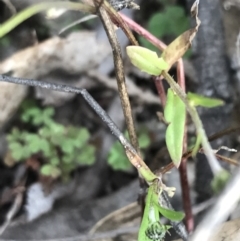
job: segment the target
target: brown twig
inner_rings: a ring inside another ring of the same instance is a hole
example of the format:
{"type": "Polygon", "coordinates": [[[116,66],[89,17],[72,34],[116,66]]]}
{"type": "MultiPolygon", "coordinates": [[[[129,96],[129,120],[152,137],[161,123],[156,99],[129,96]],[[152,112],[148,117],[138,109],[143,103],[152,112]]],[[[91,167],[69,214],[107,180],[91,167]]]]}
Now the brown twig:
{"type": "MultiPolygon", "coordinates": [[[[134,37],[132,33],[128,27],[116,11],[104,0],[104,8],[99,5],[99,1],[96,0],[95,5],[99,10],[99,16],[102,22],[112,48],[114,62],[117,82],[119,94],[121,101],[128,132],[129,134],[130,141],[140,157],[141,155],[140,151],[137,137],[134,123],[128,94],[125,79],[122,56],[121,51],[113,25],[108,15],[109,14],[111,18],[115,23],[117,22],[122,28],[125,33],[133,45],[138,45],[138,43],[134,37]]],[[[145,182],[139,172],[139,179],[140,189],[145,190],[145,182]]],[[[144,198],[140,192],[139,197],[139,202],[141,206],[143,213],[144,207],[144,198]]],[[[145,168],[148,168],[144,162],[142,160],[142,164],[145,165],[145,168]]]]}
{"type": "MultiPolygon", "coordinates": [[[[119,94],[121,101],[125,119],[126,121],[127,127],[129,134],[130,141],[133,146],[138,153],[140,153],[139,150],[138,140],[137,137],[134,122],[133,120],[131,108],[126,86],[124,70],[122,56],[120,46],[118,42],[114,27],[105,9],[101,6],[100,7],[96,1],[95,3],[96,7],[97,7],[99,12],[99,16],[102,22],[112,48],[116,76],[119,94]]],[[[105,3],[104,1],[104,5],[105,7],[105,3]]]]}
{"type": "MultiPolygon", "coordinates": [[[[139,45],[136,39],[126,23],[123,20],[121,16],[117,11],[112,8],[110,4],[106,1],[104,1],[104,8],[108,14],[111,19],[113,23],[120,27],[126,35],[131,43],[133,44],[131,45],[139,45]]],[[[101,0],[94,0],[99,4],[101,3],[101,0]]],[[[99,6],[101,5],[97,5],[99,6]]]]}
{"type": "Polygon", "coordinates": [[[7,228],[10,224],[12,220],[17,213],[21,207],[23,199],[23,193],[25,190],[25,188],[23,187],[19,187],[16,194],[14,201],[11,207],[6,216],[5,221],[0,227],[0,237],[7,228]]]}

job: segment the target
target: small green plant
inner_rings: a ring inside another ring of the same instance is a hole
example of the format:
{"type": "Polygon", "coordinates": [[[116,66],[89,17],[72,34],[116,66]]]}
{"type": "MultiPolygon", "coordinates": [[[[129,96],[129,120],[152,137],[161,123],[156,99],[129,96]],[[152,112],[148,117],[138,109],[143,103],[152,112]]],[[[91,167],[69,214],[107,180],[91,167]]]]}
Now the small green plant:
{"type": "MultiPolygon", "coordinates": [[[[109,153],[108,159],[108,163],[114,171],[115,170],[123,171],[127,171],[131,170],[132,166],[125,154],[125,152],[122,146],[119,142],[115,142],[112,147],[109,153]]],[[[148,134],[146,130],[142,129],[139,134],[139,138],[138,139],[140,148],[142,149],[147,148],[150,144],[150,139],[148,134]]],[[[125,133],[125,137],[126,137],[129,139],[126,131],[125,133]]]]}
{"type": "Polygon", "coordinates": [[[21,116],[22,121],[36,128],[36,132],[32,132],[21,130],[14,128],[7,138],[9,148],[12,158],[17,162],[24,161],[34,155],[39,156],[43,160],[43,164],[41,167],[41,174],[55,178],[60,177],[67,179],[70,173],[80,165],[92,165],[95,161],[95,150],[94,146],[88,143],[90,136],[88,129],[71,126],[65,126],[53,121],[54,109],[49,107],[42,110],[37,107],[30,107],[25,110],[21,116]]]}

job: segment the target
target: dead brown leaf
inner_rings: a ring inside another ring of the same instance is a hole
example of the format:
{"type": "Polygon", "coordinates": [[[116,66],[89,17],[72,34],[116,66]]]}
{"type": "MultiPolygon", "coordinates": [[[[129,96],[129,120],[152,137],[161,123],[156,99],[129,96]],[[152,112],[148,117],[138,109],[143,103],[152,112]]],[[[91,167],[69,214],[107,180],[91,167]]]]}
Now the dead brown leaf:
{"type": "Polygon", "coordinates": [[[196,25],[195,27],[191,29],[186,31],[178,37],[163,51],[162,55],[163,59],[167,62],[170,67],[168,68],[170,69],[172,65],[180,59],[190,47],[193,40],[197,32],[201,22],[200,21],[198,18],[198,8],[199,0],[195,1],[191,9],[191,13],[194,18],[195,16],[196,21],[196,25]]]}

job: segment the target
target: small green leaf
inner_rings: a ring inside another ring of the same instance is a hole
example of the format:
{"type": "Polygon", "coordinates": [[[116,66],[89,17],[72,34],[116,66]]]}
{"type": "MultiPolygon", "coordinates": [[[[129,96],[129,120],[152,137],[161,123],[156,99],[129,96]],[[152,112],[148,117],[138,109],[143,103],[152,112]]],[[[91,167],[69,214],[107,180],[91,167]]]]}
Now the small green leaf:
{"type": "Polygon", "coordinates": [[[64,153],[69,154],[73,152],[75,147],[74,146],[74,145],[71,140],[68,140],[68,139],[64,141],[61,146],[62,150],[64,153]]]}
{"type": "Polygon", "coordinates": [[[75,141],[75,147],[81,148],[89,139],[90,135],[88,130],[85,128],[80,128],[82,129],[77,129],[79,130],[75,133],[77,134],[75,141]]]}
{"type": "Polygon", "coordinates": [[[133,65],[134,65],[141,70],[149,74],[157,76],[161,74],[162,71],[168,69],[168,65],[161,57],[159,58],[156,52],[151,51],[146,48],[138,46],[128,46],[127,49],[127,53],[133,65]]]}
{"type": "Polygon", "coordinates": [[[66,155],[62,157],[62,161],[67,164],[71,163],[72,161],[73,163],[73,157],[69,155],[66,155]]]}
{"type": "Polygon", "coordinates": [[[48,138],[52,136],[51,133],[52,135],[50,128],[45,126],[40,129],[39,130],[39,135],[43,137],[44,138],[48,138]]]}
{"type": "Polygon", "coordinates": [[[18,142],[10,142],[12,143],[8,143],[10,144],[8,145],[11,152],[11,154],[14,159],[14,160],[19,161],[23,159],[23,145],[18,142]]]}
{"type": "Polygon", "coordinates": [[[180,164],[182,156],[183,146],[184,130],[185,126],[186,114],[185,106],[181,99],[169,88],[168,90],[167,97],[166,105],[164,111],[164,115],[165,119],[169,124],[166,131],[166,143],[171,159],[177,168],[180,164]]]}
{"type": "Polygon", "coordinates": [[[172,35],[177,36],[188,29],[190,24],[189,25],[190,22],[187,16],[184,11],[184,8],[177,6],[166,6],[163,12],[158,12],[151,17],[148,24],[148,28],[151,33],[156,36],[160,38],[161,38],[167,35],[172,35]]]}
{"type": "Polygon", "coordinates": [[[39,150],[41,150],[43,152],[44,156],[48,157],[51,153],[51,148],[53,148],[51,144],[48,140],[44,139],[40,139],[38,145],[39,143],[39,150]]]}
{"type": "Polygon", "coordinates": [[[46,164],[42,166],[41,169],[41,174],[46,176],[50,176],[54,178],[56,178],[60,176],[61,174],[61,173],[60,169],[55,166],[54,166],[50,164],[46,164]]]}
{"type": "Polygon", "coordinates": [[[109,165],[110,165],[113,170],[120,171],[126,171],[131,170],[132,166],[125,154],[123,148],[119,142],[116,142],[112,147],[109,153],[108,159],[107,161],[109,165]]]}
{"type": "Polygon", "coordinates": [[[194,93],[188,92],[187,95],[187,97],[189,101],[192,106],[200,106],[208,108],[211,108],[224,105],[226,103],[223,100],[215,98],[211,98],[200,95],[194,93]]]}
{"type": "Polygon", "coordinates": [[[55,166],[59,164],[60,162],[58,157],[54,157],[50,159],[50,161],[51,165],[55,166]]]}
{"type": "Polygon", "coordinates": [[[157,207],[159,211],[163,216],[172,221],[181,221],[185,216],[183,212],[176,211],[164,208],[162,206],[158,205],[157,207]]]}
{"type": "Polygon", "coordinates": [[[15,128],[14,127],[9,135],[7,135],[7,140],[9,143],[15,141],[19,140],[20,134],[20,133],[19,129],[15,128]]]}
{"type": "Polygon", "coordinates": [[[230,177],[231,176],[229,172],[224,169],[221,171],[216,175],[214,177],[211,183],[211,186],[215,194],[217,194],[222,191],[228,181],[230,177]]]}
{"type": "Polygon", "coordinates": [[[150,144],[150,139],[148,134],[145,130],[144,132],[141,132],[140,135],[138,139],[140,148],[145,148],[149,146],[150,144]]]}
{"type": "Polygon", "coordinates": [[[52,122],[50,126],[49,126],[51,130],[51,131],[54,135],[58,134],[63,135],[65,130],[65,127],[62,125],[55,122],[52,122]]]}
{"type": "Polygon", "coordinates": [[[22,113],[21,119],[23,122],[27,122],[34,123],[33,119],[38,116],[42,116],[40,115],[42,114],[40,109],[36,107],[31,107],[27,109],[26,109],[23,114],[22,113]]]}
{"type": "Polygon", "coordinates": [[[47,118],[52,118],[55,112],[53,108],[51,107],[47,107],[49,108],[45,108],[42,114],[46,117],[44,118],[49,117],[47,118]]]}
{"type": "Polygon", "coordinates": [[[78,156],[77,159],[78,163],[84,165],[90,165],[94,164],[95,160],[95,147],[90,145],[89,145],[87,146],[86,146],[78,156]]]}

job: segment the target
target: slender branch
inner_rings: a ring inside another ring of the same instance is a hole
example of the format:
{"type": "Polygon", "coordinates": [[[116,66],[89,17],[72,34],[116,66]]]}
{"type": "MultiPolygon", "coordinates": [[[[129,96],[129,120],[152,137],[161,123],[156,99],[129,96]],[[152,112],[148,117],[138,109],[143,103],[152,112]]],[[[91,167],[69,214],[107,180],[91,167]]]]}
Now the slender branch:
{"type": "Polygon", "coordinates": [[[110,18],[105,10],[102,6],[95,2],[95,4],[99,12],[99,16],[102,22],[112,48],[116,76],[119,94],[126,122],[130,140],[131,143],[137,152],[140,153],[139,148],[138,141],[134,124],[129,98],[126,85],[125,78],[123,63],[121,51],[114,28],[110,18]]]}
{"type": "MultiPolygon", "coordinates": [[[[99,12],[99,16],[102,22],[112,48],[114,62],[117,82],[119,95],[121,100],[122,108],[123,110],[131,144],[133,145],[137,152],[138,156],[134,155],[130,152],[126,149],[126,153],[129,159],[134,160],[134,156],[137,158],[141,158],[141,152],[140,152],[138,140],[133,119],[132,112],[126,85],[125,78],[123,63],[121,51],[114,28],[113,23],[111,22],[109,17],[120,25],[132,44],[137,45],[139,44],[134,37],[132,33],[125,23],[119,15],[112,7],[108,6],[109,4],[104,0],[104,6],[108,12],[108,15],[104,8],[99,5],[95,1],[95,5],[99,12]]],[[[139,172],[139,181],[140,189],[143,190],[145,189],[145,181],[142,176],[140,169],[143,170],[148,169],[146,170],[150,171],[143,161],[144,168],[138,168],[139,172]]],[[[140,192],[138,200],[141,207],[143,214],[144,206],[144,196],[140,192]]]]}
{"type": "MultiPolygon", "coordinates": [[[[104,1],[104,7],[106,11],[110,17],[114,24],[118,25],[123,31],[128,38],[130,42],[134,45],[139,45],[136,39],[131,31],[128,26],[122,18],[122,15],[121,15],[112,7],[111,6],[107,1],[104,1]]],[[[97,2],[99,4],[101,0],[95,0],[95,2],[97,2]]]]}
{"type": "Polygon", "coordinates": [[[82,89],[65,85],[54,84],[41,81],[13,77],[4,75],[0,75],[0,81],[5,82],[30,86],[39,87],[51,90],[70,93],[81,94],[82,96],[96,113],[108,127],[112,133],[119,141],[125,149],[126,153],[129,158],[129,160],[132,164],[142,175],[146,181],[150,183],[153,180],[157,178],[151,171],[145,163],[137,153],[137,152],[124,136],[119,129],[107,114],[97,102],[91,96],[86,89],[82,89]]]}

